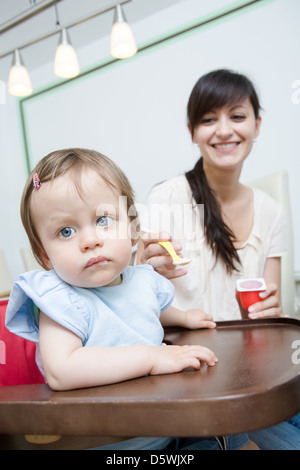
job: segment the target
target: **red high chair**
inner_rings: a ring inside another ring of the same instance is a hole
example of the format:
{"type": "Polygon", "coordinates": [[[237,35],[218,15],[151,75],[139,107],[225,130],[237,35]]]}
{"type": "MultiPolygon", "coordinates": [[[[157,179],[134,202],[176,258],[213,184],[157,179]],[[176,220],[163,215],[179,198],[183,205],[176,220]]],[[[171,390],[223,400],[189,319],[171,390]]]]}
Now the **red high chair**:
{"type": "Polygon", "coordinates": [[[8,302],[8,299],[4,300],[0,300],[0,387],[14,385],[37,384],[45,383],[45,381],[35,362],[36,344],[11,333],[5,326],[5,314],[8,302]]]}

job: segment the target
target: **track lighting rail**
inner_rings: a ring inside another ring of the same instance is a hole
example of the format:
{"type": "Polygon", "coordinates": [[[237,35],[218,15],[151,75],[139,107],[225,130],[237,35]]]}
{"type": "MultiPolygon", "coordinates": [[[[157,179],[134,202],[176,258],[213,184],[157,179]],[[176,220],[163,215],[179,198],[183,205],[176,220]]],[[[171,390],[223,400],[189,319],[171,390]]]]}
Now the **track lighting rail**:
{"type": "MultiPolygon", "coordinates": [[[[69,29],[92,19],[113,9],[118,5],[122,5],[132,1],[133,0],[123,0],[117,2],[106,8],[89,15],[89,16],[84,17],[64,26],[64,28],[69,29]]],[[[21,46],[16,47],[0,55],[0,59],[12,55],[15,49],[22,50],[28,47],[40,42],[57,34],[61,31],[62,28],[57,28],[57,29],[26,43],[21,46]]],[[[56,1],[53,1],[52,4],[56,4],[56,1]]]]}
{"type": "Polygon", "coordinates": [[[26,21],[57,3],[58,3],[63,0],[45,0],[34,6],[26,10],[20,14],[15,16],[9,20],[1,24],[0,25],[0,34],[4,33],[13,28],[26,21]]]}

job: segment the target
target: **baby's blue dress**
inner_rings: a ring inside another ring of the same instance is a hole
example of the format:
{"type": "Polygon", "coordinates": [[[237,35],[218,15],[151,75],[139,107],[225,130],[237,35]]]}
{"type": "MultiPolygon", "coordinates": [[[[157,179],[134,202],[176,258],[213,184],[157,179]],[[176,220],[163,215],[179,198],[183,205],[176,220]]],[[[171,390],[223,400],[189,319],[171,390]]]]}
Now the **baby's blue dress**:
{"type": "MultiPolygon", "coordinates": [[[[162,345],[164,332],[159,319],[161,312],[171,304],[174,296],[174,288],[170,281],[161,276],[149,265],[143,265],[134,267],[130,266],[122,273],[122,281],[120,285],[110,287],[86,288],[74,287],[61,280],[54,271],[31,271],[21,275],[19,281],[14,284],[7,309],[6,316],[6,327],[12,332],[29,340],[37,343],[37,364],[44,375],[39,353],[39,310],[64,327],[68,329],[81,338],[84,347],[94,346],[111,347],[139,344],[154,345],[162,345]]],[[[146,438],[142,437],[100,448],[104,450],[149,449],[153,450],[164,449],[171,442],[171,438],[146,438]]]]}

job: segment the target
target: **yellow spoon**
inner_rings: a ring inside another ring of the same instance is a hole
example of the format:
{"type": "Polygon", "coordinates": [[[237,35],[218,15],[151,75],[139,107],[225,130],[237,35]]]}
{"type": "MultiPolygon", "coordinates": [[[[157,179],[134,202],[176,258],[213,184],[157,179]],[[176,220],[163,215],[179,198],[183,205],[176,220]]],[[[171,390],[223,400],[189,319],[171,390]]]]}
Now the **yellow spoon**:
{"type": "Polygon", "coordinates": [[[159,241],[158,243],[169,253],[173,260],[173,264],[176,265],[185,265],[190,263],[191,261],[190,259],[184,258],[180,258],[174,249],[172,245],[169,241],[159,241]]]}

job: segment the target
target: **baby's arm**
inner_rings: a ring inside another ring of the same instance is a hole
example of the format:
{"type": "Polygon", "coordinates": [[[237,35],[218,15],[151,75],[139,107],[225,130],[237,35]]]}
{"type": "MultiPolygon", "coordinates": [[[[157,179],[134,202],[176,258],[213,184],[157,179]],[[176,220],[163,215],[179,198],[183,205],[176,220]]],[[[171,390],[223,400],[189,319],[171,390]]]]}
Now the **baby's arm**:
{"type": "Polygon", "coordinates": [[[200,369],[200,359],[212,367],[218,360],[213,352],[206,348],[198,345],[192,346],[156,346],[138,345],[119,347],[82,347],[81,339],[71,332],[41,313],[40,320],[40,349],[43,366],[48,384],[53,390],[63,390],[90,387],[114,383],[150,374],[154,375],[178,372],[188,367],[200,369]]]}
{"type": "Polygon", "coordinates": [[[161,313],[160,320],[163,326],[179,326],[192,329],[209,328],[215,328],[216,324],[211,316],[199,309],[193,309],[185,311],[180,310],[172,306],[170,306],[161,313]]]}

